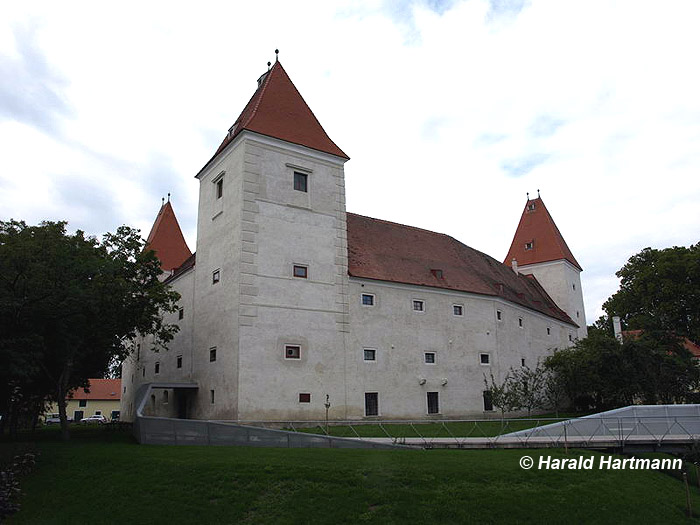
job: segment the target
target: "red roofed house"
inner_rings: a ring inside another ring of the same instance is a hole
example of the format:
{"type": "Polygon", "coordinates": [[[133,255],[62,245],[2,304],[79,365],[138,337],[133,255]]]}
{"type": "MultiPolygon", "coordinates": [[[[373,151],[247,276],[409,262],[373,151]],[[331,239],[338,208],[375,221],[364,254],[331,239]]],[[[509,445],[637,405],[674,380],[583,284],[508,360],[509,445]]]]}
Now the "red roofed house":
{"type": "Polygon", "coordinates": [[[169,272],[167,282],[182,295],[180,310],[168,319],[181,327],[167,351],[151,352],[151,340],[139,339],[123,367],[123,419],[130,420],[148,385],[159,388],[145,401],[145,413],[173,417],[232,420],[323,420],[328,402],[330,419],[449,417],[480,415],[493,410],[484,394],[484,376],[503,377],[510,368],[530,365],[586,334],[578,264],[540,198],[528,200],[505,264],[444,234],[345,212],[344,163],[350,159],[329,137],[278,61],[258,79],[257,89],[215,152],[196,176],[200,184],[196,254],[189,253],[169,202],[162,207],[148,241],[169,272]]]}
{"type": "MultiPolygon", "coordinates": [[[[94,415],[104,415],[108,421],[115,420],[119,420],[120,415],[121,393],[121,379],[90,379],[88,389],[79,388],[71,392],[68,397],[67,408],[67,416],[77,423],[82,419],[94,415]]],[[[47,412],[49,414],[58,414],[58,407],[55,403],[47,412]]]]}

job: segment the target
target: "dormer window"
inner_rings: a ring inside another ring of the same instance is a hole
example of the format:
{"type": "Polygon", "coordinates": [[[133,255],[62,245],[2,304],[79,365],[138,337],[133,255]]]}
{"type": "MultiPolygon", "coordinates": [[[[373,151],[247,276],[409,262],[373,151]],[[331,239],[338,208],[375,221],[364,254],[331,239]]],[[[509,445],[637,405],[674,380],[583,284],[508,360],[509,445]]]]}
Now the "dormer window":
{"type": "Polygon", "coordinates": [[[440,269],[431,269],[430,272],[431,270],[432,275],[438,279],[443,279],[443,271],[440,269]]]}
{"type": "Polygon", "coordinates": [[[532,250],[534,247],[534,241],[530,241],[525,243],[525,250],[532,250]]]}
{"type": "Polygon", "coordinates": [[[527,207],[527,210],[530,212],[535,211],[536,207],[535,203],[529,203],[527,207]]]}

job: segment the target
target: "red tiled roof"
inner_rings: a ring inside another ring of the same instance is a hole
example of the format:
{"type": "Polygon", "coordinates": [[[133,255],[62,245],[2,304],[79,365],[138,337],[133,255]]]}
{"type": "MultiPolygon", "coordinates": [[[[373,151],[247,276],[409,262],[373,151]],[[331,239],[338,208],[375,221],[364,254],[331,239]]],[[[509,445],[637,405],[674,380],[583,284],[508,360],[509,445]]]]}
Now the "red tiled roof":
{"type": "MultiPolygon", "coordinates": [[[[687,338],[683,337],[681,340],[682,346],[692,354],[696,358],[700,358],[700,345],[699,345],[687,338]]],[[[624,337],[630,337],[634,339],[639,338],[643,334],[644,330],[640,329],[635,330],[626,330],[621,332],[624,337]]]]}
{"type": "Polygon", "coordinates": [[[519,266],[565,259],[581,271],[582,269],[574,257],[540,197],[536,199],[528,200],[525,207],[508,253],[504,261],[507,266],[510,266],[515,258],[519,266]],[[531,244],[526,248],[527,243],[531,244]]]}
{"type": "Polygon", "coordinates": [[[260,77],[258,88],[228,133],[212,158],[206,163],[205,168],[242,130],[248,130],[344,158],[350,159],[329,137],[294,85],[279,61],[277,61],[270,70],[260,77]]]}
{"type": "Polygon", "coordinates": [[[555,304],[534,277],[521,275],[487,255],[469,247],[446,235],[408,226],[348,213],[347,217],[348,271],[350,276],[371,279],[454,290],[492,296],[496,296],[576,326],[575,322],[555,304]]]}
{"type": "Polygon", "coordinates": [[[182,265],[184,261],[192,255],[186,243],[171,205],[168,200],[160,209],[147,240],[146,248],[155,251],[161,263],[161,268],[165,271],[170,271],[182,265]]]}
{"type": "Polygon", "coordinates": [[[121,394],[121,379],[89,379],[89,392],[86,392],[83,388],[79,388],[69,393],[69,398],[81,400],[81,399],[94,400],[120,400],[121,394]]]}

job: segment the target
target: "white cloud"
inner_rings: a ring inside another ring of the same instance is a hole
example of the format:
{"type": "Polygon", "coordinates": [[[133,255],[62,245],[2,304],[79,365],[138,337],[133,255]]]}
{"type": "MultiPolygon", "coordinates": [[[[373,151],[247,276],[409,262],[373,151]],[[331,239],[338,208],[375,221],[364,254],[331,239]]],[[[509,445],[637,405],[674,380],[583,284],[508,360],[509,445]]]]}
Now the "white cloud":
{"type": "Polygon", "coordinates": [[[646,246],[687,245],[698,241],[700,215],[695,210],[700,194],[698,141],[700,134],[699,74],[695,65],[700,36],[694,27],[700,7],[697,3],[515,1],[496,0],[376,2],[261,2],[251,5],[211,2],[194,4],[122,2],[117,8],[95,3],[16,3],[6,6],[0,28],[0,66],[31,72],[32,64],[44,64],[44,79],[32,72],[9,95],[30,102],[31,112],[0,112],[0,207],[2,218],[62,218],[96,235],[126,222],[148,232],[162,196],[170,190],[187,239],[194,248],[198,186],[193,177],[209,158],[255,88],[255,81],[278,46],[285,68],[331,137],[353,158],[346,166],[348,210],[447,233],[499,259],[506,254],[528,191],[533,196],[538,189],[581,266],[589,323],[598,318],[601,303],[616,289],[615,273],[629,256],[646,246]],[[32,63],[16,38],[18,29],[32,35],[32,63]]]}

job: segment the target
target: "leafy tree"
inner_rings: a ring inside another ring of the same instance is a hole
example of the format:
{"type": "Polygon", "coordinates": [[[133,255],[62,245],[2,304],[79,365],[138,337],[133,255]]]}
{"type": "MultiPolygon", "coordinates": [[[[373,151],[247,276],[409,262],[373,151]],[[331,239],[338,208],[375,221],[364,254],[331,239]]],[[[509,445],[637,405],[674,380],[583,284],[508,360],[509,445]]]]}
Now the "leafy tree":
{"type": "Polygon", "coordinates": [[[126,342],[138,334],[154,334],[156,344],[166,344],[178,328],[163,322],[161,312],[174,312],[179,296],[160,281],[160,264],[153,251],[144,251],[144,243],[137,230],[122,226],[114,233],[105,234],[101,242],[78,231],[73,235],[66,233],[66,222],[44,222],[37,226],[27,226],[23,221],[0,222],[0,382],[0,411],[7,413],[13,389],[21,392],[24,397],[50,398],[58,403],[63,438],[69,439],[65,398],[72,389],[87,386],[89,377],[103,377],[112,359],[126,356],[126,342]]]}
{"type": "Polygon", "coordinates": [[[512,370],[509,375],[518,401],[519,408],[526,408],[529,417],[533,409],[543,407],[545,403],[545,386],[547,378],[547,374],[545,369],[538,361],[537,365],[534,369],[525,365],[518,369],[512,370]]]}
{"type": "Polygon", "coordinates": [[[615,274],[621,279],[619,291],[609,298],[603,306],[608,316],[619,315],[626,329],[663,330],[687,337],[694,341],[700,341],[700,243],[687,247],[676,247],[659,250],[647,248],[630,258],[623,268],[615,274]]]}
{"type": "Polygon", "coordinates": [[[505,377],[503,381],[498,382],[491,373],[489,379],[484,375],[485,390],[490,396],[492,404],[501,411],[501,419],[504,420],[506,411],[507,413],[520,408],[520,400],[518,396],[518,391],[510,371],[505,377]]]}

